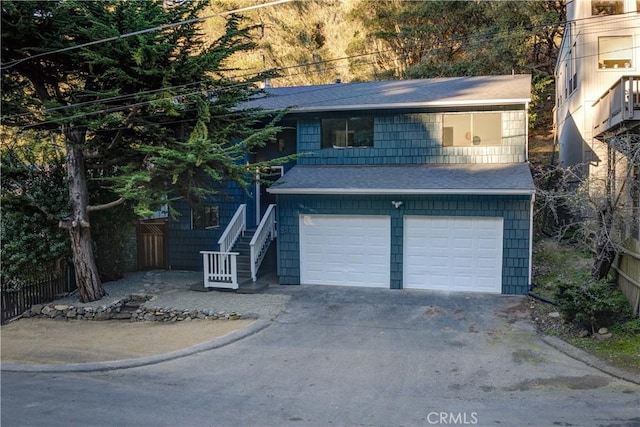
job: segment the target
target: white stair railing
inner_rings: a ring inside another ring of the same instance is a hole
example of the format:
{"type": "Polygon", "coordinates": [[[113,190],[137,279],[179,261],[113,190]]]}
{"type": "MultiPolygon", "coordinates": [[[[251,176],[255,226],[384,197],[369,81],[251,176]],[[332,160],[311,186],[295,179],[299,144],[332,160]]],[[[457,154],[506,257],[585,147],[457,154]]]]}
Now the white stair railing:
{"type": "Polygon", "coordinates": [[[263,260],[271,241],[276,237],[276,204],[271,204],[267,209],[250,243],[250,254],[251,276],[253,281],[256,281],[257,277],[257,272],[263,260]]]}
{"type": "Polygon", "coordinates": [[[238,289],[237,270],[237,262],[236,258],[238,254],[237,252],[227,252],[199,251],[203,255],[204,275],[204,287],[212,287],[232,289],[238,289]]]}
{"type": "Polygon", "coordinates": [[[219,240],[218,243],[220,246],[220,252],[227,252],[232,248],[238,238],[246,229],[246,204],[241,204],[238,208],[219,240]]]}

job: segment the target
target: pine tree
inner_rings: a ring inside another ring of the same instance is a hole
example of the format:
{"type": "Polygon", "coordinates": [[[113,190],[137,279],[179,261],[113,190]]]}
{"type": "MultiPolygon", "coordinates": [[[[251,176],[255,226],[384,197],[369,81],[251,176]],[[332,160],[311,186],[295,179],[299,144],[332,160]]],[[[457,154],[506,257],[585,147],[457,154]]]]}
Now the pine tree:
{"type": "Polygon", "coordinates": [[[2,73],[2,126],[18,130],[33,129],[62,136],[71,214],[59,223],[69,232],[80,300],[84,302],[100,299],[104,294],[94,258],[91,231],[91,213],[130,201],[139,215],[149,214],[170,196],[197,200],[212,191],[212,182],[232,179],[246,187],[250,178],[243,161],[246,155],[274,138],[279,129],[275,124],[278,117],[270,117],[258,111],[241,109],[237,106],[255,93],[255,83],[264,79],[265,75],[231,78],[232,70],[225,69],[227,59],[235,53],[251,50],[254,46],[240,17],[231,16],[227,19],[224,36],[209,42],[201,33],[199,16],[206,2],[175,2],[171,4],[158,1],[133,2],[125,0],[94,1],[61,0],[57,1],[2,1],[1,69],[2,73]],[[111,200],[98,200],[96,187],[116,196],[111,200]]]}

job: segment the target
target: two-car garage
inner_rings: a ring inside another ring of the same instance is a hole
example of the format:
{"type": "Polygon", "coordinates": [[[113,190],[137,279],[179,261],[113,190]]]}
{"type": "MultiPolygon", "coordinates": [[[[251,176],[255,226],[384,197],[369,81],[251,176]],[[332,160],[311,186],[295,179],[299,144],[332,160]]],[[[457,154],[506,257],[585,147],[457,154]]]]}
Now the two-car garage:
{"type": "MultiPolygon", "coordinates": [[[[402,287],[408,289],[424,289],[454,291],[468,291],[501,293],[502,287],[503,239],[503,219],[499,217],[471,217],[405,216],[402,221],[402,287]]],[[[383,215],[299,215],[300,283],[377,287],[389,288],[391,267],[391,217],[383,215]]]]}
{"type": "Polygon", "coordinates": [[[339,285],[396,289],[416,289],[513,294],[527,294],[531,281],[533,183],[528,164],[508,164],[325,166],[295,166],[268,190],[277,195],[278,215],[278,276],[280,284],[339,285]]]}

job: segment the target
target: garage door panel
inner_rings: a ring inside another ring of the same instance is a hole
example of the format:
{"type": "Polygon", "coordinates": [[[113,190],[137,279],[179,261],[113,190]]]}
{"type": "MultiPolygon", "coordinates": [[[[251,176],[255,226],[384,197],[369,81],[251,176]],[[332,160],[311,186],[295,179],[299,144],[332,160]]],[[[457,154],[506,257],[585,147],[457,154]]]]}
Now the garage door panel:
{"type": "Polygon", "coordinates": [[[390,283],[390,218],[386,216],[351,216],[329,215],[302,215],[300,219],[300,256],[301,284],[329,284],[358,286],[389,287],[390,283]]]}
{"type": "Polygon", "coordinates": [[[416,217],[406,216],[404,224],[404,276],[403,287],[407,288],[458,291],[501,292],[503,218],[443,217],[416,217]]]}

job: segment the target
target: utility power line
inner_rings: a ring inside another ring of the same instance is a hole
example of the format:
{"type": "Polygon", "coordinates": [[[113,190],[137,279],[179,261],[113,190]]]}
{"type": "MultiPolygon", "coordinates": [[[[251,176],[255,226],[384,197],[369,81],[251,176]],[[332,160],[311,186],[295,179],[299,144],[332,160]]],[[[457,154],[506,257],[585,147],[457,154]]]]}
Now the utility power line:
{"type": "MultiPolygon", "coordinates": [[[[156,89],[130,94],[124,94],[109,98],[67,105],[43,110],[47,112],[106,103],[134,98],[139,96],[183,88],[204,83],[200,81],[182,85],[156,89]]],[[[532,31],[536,28],[540,28],[559,25],[559,23],[546,23],[529,26],[494,31],[488,31],[484,33],[486,37],[478,39],[478,34],[439,41],[443,43],[469,42],[472,37],[474,42],[485,42],[494,40],[503,34],[507,34],[511,31],[521,30],[532,31]]],[[[392,49],[378,51],[306,63],[274,68],[276,72],[309,67],[357,58],[396,52],[392,49]]],[[[142,106],[159,100],[157,99],[111,107],[98,111],[83,113],[68,118],[79,118],[86,114],[94,115],[101,113],[107,113],[124,110],[133,106],[142,106]]],[[[196,18],[187,21],[203,20],[214,16],[218,16],[287,2],[292,0],[281,0],[261,5],[252,6],[202,18],[196,18]]],[[[179,94],[174,94],[163,99],[170,99],[177,97],[189,97],[201,92],[195,91],[179,94]]],[[[265,70],[247,73],[230,78],[239,78],[257,75],[266,71],[265,70]]],[[[24,113],[3,117],[3,119],[13,118],[33,113],[24,113]]],[[[39,123],[40,125],[65,120],[61,118],[57,120],[51,120],[39,123]]],[[[152,29],[140,30],[146,32],[157,30],[163,26],[152,29]]],[[[368,62],[358,65],[367,66],[375,62],[368,62]]],[[[579,20],[582,21],[601,17],[590,17],[579,20]]],[[[171,26],[180,25],[186,21],[180,23],[166,24],[171,26]]],[[[85,45],[78,45],[63,49],[77,48],[85,45]]],[[[625,20],[628,16],[616,15],[625,20]]],[[[323,72],[323,70],[311,71],[317,73],[323,72]]],[[[226,86],[230,89],[236,85],[226,86]]],[[[564,21],[565,24],[574,21],[564,21]]],[[[609,20],[608,23],[617,22],[609,20]]],[[[140,34],[136,32],[129,35],[140,34]]],[[[616,30],[612,28],[606,31],[616,30]]]]}
{"type": "Polygon", "coordinates": [[[53,54],[65,52],[95,45],[156,31],[160,31],[178,26],[201,22],[211,18],[230,15],[261,8],[268,7],[292,1],[293,0],[278,0],[268,3],[255,5],[223,12],[208,16],[189,19],[172,23],[164,24],[159,26],[102,39],[58,49],[51,51],[39,53],[3,64],[0,64],[0,70],[10,68],[23,62],[53,54]]]}

